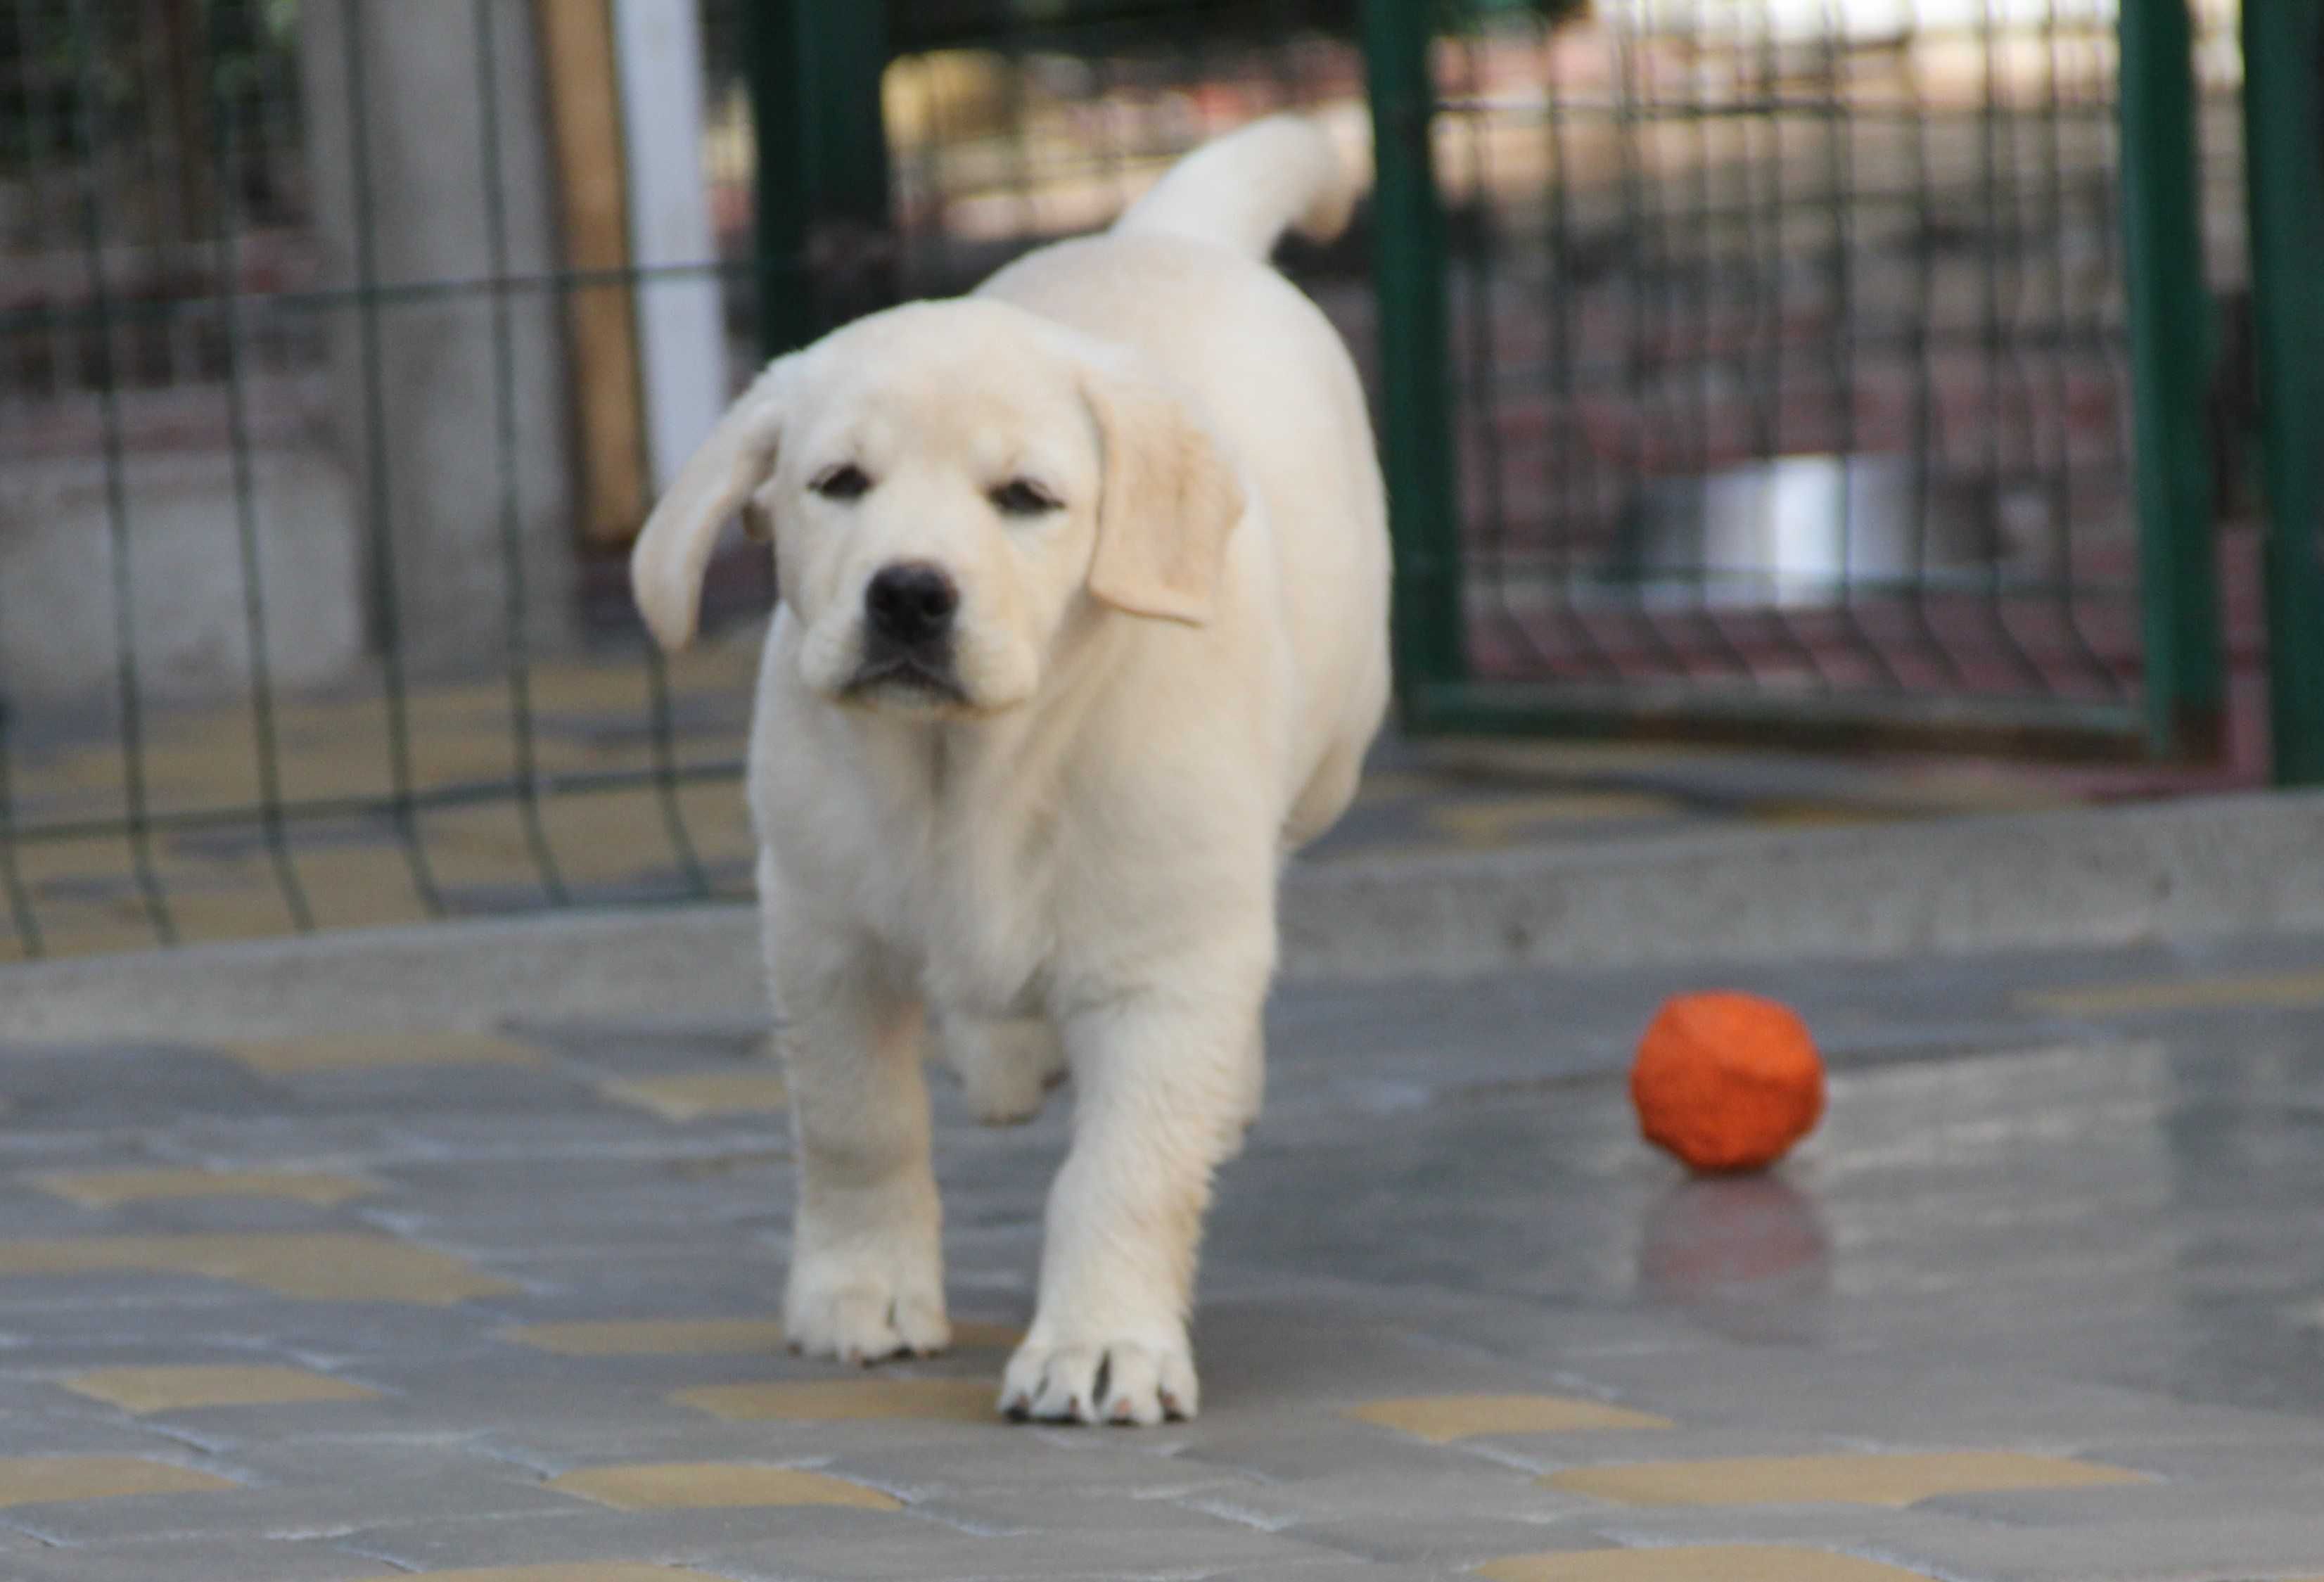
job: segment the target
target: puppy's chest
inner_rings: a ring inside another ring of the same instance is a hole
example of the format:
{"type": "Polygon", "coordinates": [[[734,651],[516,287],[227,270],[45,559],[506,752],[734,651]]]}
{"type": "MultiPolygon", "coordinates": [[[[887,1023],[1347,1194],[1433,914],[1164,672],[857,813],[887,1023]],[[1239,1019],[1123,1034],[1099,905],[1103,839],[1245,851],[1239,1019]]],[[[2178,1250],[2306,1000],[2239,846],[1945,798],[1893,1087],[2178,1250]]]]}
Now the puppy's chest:
{"type": "Polygon", "coordinates": [[[1001,800],[971,794],[900,808],[891,804],[870,820],[862,862],[874,930],[900,957],[915,967],[931,1000],[995,1015],[1024,1009],[1056,953],[1058,875],[1051,829],[1001,800]]]}

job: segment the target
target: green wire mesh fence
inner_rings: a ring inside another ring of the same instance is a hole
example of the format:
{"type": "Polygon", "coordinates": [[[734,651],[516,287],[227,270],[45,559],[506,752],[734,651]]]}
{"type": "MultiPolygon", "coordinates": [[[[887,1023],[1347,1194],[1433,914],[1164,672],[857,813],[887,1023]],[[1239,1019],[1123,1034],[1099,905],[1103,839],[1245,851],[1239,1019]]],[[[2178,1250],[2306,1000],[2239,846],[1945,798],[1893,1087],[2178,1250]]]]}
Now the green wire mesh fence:
{"type": "MultiPolygon", "coordinates": [[[[1101,222],[1174,153],[1266,107],[1333,100],[1360,118],[1360,65],[1347,29],[1296,6],[1214,7],[1197,32],[1167,5],[1025,15],[1010,5],[898,6],[894,67],[870,80],[889,130],[869,236],[819,229],[793,254],[765,257],[760,196],[836,153],[783,143],[756,153],[749,90],[787,5],[639,0],[0,0],[0,959],[580,903],[641,902],[746,893],[752,846],[737,786],[769,567],[738,542],[713,569],[707,642],[667,663],[642,642],[627,599],[621,547],[687,441],[800,312],[852,313],[899,293],[956,289],[1041,236],[1101,222]]],[[[1356,310],[1361,278],[1342,263],[1340,300],[1356,310]]]]}
{"type": "MultiPolygon", "coordinates": [[[[1435,425],[1445,490],[1406,521],[1404,607],[1426,609],[1431,533],[1450,668],[1406,664],[1420,724],[1615,723],[1744,695],[1778,726],[1842,698],[1904,712],[1963,698],[2126,710],[2144,684],[2116,114],[2122,75],[2102,0],[899,0],[883,8],[724,0],[0,0],[0,958],[534,908],[744,893],[752,846],[737,786],[770,566],[739,539],[713,564],[706,643],[667,662],[642,643],[628,604],[621,545],[693,433],[772,347],[894,297],[960,290],[1026,245],[1104,221],[1177,153],[1258,113],[1305,106],[1361,156],[1388,50],[1415,47],[1427,182],[1386,160],[1381,197],[1344,245],[1287,256],[1376,379],[1390,457],[1435,425]],[[1451,308],[1437,328],[1399,282],[1433,270],[1451,308]],[[1412,375],[1416,347],[1440,362],[1443,400],[1412,375]]],[[[2213,281],[2242,278],[2233,116],[2238,55],[2209,9],[2198,41],[2213,281]]]]}
{"type": "MultiPolygon", "coordinates": [[[[1383,200],[1424,164],[1443,226],[1439,246],[1382,254],[1384,300],[1443,328],[1414,338],[1426,367],[1393,369],[1390,388],[1445,385],[1444,454],[1403,458],[1408,587],[1401,670],[1412,714],[1443,728],[1685,728],[2031,745],[2102,754],[2215,751],[2220,700],[2210,483],[2200,455],[2209,358],[2203,278],[2242,279],[2234,11],[2200,5],[2196,37],[2162,31],[2169,3],[2061,0],[1602,0],[1592,28],[1466,13],[1453,36],[1412,37],[1407,9],[1382,5],[1375,54],[1429,62],[1383,89],[1432,101],[1431,139],[1383,139],[1383,200]],[[2190,78],[2200,83],[2206,167],[2192,169],[2190,78]]],[[[1388,446],[1434,435],[1416,412],[1388,446]]]]}

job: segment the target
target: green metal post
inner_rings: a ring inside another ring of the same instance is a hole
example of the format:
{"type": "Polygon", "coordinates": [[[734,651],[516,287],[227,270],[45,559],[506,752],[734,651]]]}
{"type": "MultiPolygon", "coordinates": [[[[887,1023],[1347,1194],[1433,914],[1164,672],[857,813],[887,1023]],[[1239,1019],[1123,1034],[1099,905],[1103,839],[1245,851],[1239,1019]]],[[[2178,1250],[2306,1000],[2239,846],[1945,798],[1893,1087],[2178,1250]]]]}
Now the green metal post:
{"type": "Polygon", "coordinates": [[[771,356],[806,343],[827,327],[827,305],[817,301],[807,263],[811,243],[824,223],[837,220],[884,230],[890,204],[890,180],[880,87],[887,58],[887,6],[864,0],[755,0],[742,7],[743,65],[756,141],[754,242],[763,349],[771,356]]]}
{"type": "Polygon", "coordinates": [[[799,0],[796,7],[804,70],[798,110],[804,124],[807,198],[816,217],[842,217],[885,228],[889,214],[890,180],[881,85],[888,57],[887,5],[872,0],[799,0]]]}
{"type": "Polygon", "coordinates": [[[2209,302],[2204,282],[2190,23],[2186,0],[2125,0],[2120,12],[2122,168],[2145,652],[2145,689],[2150,746],[2157,753],[2186,756],[2215,754],[2223,739],[2223,671],[2203,402],[2210,363],[2209,302]]]}
{"type": "Polygon", "coordinates": [[[1434,181],[1431,134],[1437,104],[1430,69],[1432,0],[1364,0],[1362,15],[1375,135],[1375,272],[1383,396],[1383,449],[1396,559],[1394,643],[1398,687],[1408,724],[1424,726],[1423,689],[1466,678],[1459,513],[1452,436],[1452,391],[1447,371],[1446,253],[1443,216],[1434,181]]]}
{"type": "Polygon", "coordinates": [[[755,143],[753,259],[762,351],[770,357],[803,345],[816,335],[816,314],[804,266],[810,216],[807,179],[807,158],[798,115],[803,66],[794,6],[812,0],[763,0],[741,7],[742,68],[752,110],[755,143]]]}
{"type": "Polygon", "coordinates": [[[2324,783],[2324,0],[2246,0],[2242,20],[2255,327],[2264,429],[2263,458],[2268,509],[2266,567],[2273,772],[2279,784],[2324,783]]]}

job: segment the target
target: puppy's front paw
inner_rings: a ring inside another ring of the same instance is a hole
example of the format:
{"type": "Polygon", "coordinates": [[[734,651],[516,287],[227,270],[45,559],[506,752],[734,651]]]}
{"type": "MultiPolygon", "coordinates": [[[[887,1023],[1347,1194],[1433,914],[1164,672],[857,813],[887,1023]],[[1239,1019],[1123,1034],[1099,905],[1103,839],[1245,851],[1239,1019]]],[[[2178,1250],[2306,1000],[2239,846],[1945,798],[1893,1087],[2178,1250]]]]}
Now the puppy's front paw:
{"type": "Polygon", "coordinates": [[[951,1336],[941,1288],[932,1280],[911,1280],[828,1264],[821,1267],[806,1263],[794,1270],[785,1307],[785,1338],[793,1351],[866,1365],[898,1356],[931,1355],[947,1348],[951,1336]]]}
{"type": "Polygon", "coordinates": [[[1000,1411],[1014,1420],[1152,1426],[1167,1420],[1192,1420],[1198,1411],[1198,1387],[1192,1353],[1182,1328],[1133,1338],[1046,1332],[1038,1324],[1008,1365],[1000,1401],[1000,1411]]]}

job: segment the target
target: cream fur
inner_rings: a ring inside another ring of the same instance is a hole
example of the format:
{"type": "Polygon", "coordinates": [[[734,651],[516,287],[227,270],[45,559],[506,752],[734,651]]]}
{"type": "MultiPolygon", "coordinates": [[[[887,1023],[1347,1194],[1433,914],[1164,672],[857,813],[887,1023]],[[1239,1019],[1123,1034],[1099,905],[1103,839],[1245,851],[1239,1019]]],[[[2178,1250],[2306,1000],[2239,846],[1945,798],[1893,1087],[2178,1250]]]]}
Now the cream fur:
{"type": "Polygon", "coordinates": [[[1308,123],[1279,116],[1197,152],[1111,231],[1033,253],[962,301],[909,305],[864,319],[773,365],[732,412],[650,521],[632,561],[639,598],[655,634],[674,645],[690,637],[710,539],[738,507],[772,524],[782,601],[764,652],[749,772],[769,964],[791,1088],[800,1184],[785,1323],[795,1346],[863,1362],[947,1343],[923,1051],[939,1042],[986,1119],[1022,1119],[1065,1069],[1077,1088],[1074,1143],[1051,1192],[1036,1317],[1002,1383],[1002,1408],[1035,1419],[1150,1423],[1198,1407],[1187,1323],[1210,1177],[1258,1112],[1261,1008],[1274,963],[1279,860],[1342,811],[1388,694],[1385,503],[1360,384],[1324,317],[1263,262],[1285,224],[1330,229],[1351,196],[1328,142],[1308,123]],[[862,654],[865,584],[899,560],[939,566],[958,587],[957,698],[847,690],[862,654]],[[1037,479],[1062,508],[1011,517],[988,497],[1011,476],[1037,479]],[[831,500],[810,486],[845,463],[872,481],[860,498],[831,500]]]}

